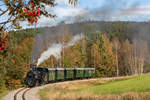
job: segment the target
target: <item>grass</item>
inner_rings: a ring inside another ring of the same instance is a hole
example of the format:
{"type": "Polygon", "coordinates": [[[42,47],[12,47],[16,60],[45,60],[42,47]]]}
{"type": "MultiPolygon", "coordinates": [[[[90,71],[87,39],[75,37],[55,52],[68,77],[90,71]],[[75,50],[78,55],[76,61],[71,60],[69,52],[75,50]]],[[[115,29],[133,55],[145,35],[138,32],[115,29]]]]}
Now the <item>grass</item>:
{"type": "Polygon", "coordinates": [[[150,92],[150,74],[146,74],[148,75],[144,75],[129,79],[125,80],[117,81],[110,82],[106,84],[103,85],[93,86],[89,88],[89,92],[96,94],[112,94],[130,92],[150,92]]]}
{"type": "Polygon", "coordinates": [[[0,100],[3,98],[1,97],[3,97],[10,91],[7,90],[5,90],[1,93],[0,91],[0,100]]]}
{"type": "Polygon", "coordinates": [[[146,75],[137,76],[135,77],[116,80],[105,80],[101,79],[95,80],[87,81],[71,82],[58,84],[52,85],[39,91],[38,94],[40,96],[41,100],[150,100],[150,74],[146,74],[146,75]]]}

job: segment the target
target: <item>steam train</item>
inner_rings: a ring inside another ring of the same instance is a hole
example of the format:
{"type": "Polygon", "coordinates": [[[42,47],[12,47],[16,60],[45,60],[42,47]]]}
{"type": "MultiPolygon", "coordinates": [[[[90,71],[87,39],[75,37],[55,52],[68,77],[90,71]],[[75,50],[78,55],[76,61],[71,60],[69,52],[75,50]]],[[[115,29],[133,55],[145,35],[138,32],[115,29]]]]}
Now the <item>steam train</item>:
{"type": "Polygon", "coordinates": [[[35,67],[32,65],[30,65],[30,69],[31,68],[29,72],[28,71],[24,82],[28,87],[32,87],[45,84],[47,83],[60,81],[73,80],[80,79],[91,78],[95,77],[95,68],[45,68],[35,67]]]}

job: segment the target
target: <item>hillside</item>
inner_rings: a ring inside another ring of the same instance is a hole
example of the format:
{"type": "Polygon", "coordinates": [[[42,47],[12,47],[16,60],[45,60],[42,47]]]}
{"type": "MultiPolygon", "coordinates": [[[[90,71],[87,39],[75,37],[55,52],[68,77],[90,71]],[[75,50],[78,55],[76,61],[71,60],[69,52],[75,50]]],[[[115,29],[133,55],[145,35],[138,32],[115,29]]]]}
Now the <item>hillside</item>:
{"type": "Polygon", "coordinates": [[[109,37],[111,40],[115,37],[118,37],[120,41],[125,41],[123,40],[129,39],[131,42],[134,39],[140,39],[148,41],[150,46],[150,44],[149,39],[150,41],[150,37],[149,30],[150,32],[149,26],[150,28],[150,22],[130,22],[124,21],[126,22],[121,21],[115,22],[116,21],[112,22],[96,21],[89,21],[85,22],[69,24],[60,23],[58,26],[54,27],[49,27],[41,28],[42,32],[43,33],[56,34],[54,35],[61,34],[68,32],[72,34],[86,33],[85,34],[92,32],[90,33],[92,33],[96,31],[106,32],[109,37]]]}

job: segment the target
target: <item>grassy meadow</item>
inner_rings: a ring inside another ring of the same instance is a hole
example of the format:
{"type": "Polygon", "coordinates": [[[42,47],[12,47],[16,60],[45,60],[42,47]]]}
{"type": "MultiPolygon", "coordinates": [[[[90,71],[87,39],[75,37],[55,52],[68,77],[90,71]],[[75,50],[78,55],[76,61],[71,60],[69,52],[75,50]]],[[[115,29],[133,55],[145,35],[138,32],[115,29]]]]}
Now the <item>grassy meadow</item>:
{"type": "Polygon", "coordinates": [[[114,80],[110,80],[100,79],[96,80],[84,81],[70,82],[58,84],[54,84],[48,87],[43,89],[38,92],[38,95],[40,95],[41,100],[150,100],[150,74],[145,74],[147,75],[135,76],[131,78],[123,78],[114,80]]]}

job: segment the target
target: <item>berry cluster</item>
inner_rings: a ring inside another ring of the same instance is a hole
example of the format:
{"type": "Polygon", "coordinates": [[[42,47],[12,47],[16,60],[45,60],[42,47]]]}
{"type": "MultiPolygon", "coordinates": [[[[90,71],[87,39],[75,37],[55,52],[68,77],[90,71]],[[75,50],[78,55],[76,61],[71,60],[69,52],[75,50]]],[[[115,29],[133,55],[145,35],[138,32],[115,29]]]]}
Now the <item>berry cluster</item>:
{"type": "Polygon", "coordinates": [[[28,20],[32,25],[34,21],[36,24],[38,20],[39,15],[40,17],[40,12],[39,8],[36,7],[34,3],[31,3],[31,8],[29,9],[24,8],[24,10],[27,15],[28,16],[29,16],[28,20]]]}
{"type": "Polygon", "coordinates": [[[6,36],[5,38],[1,38],[0,46],[0,50],[4,50],[7,46],[7,42],[8,40],[6,36]]]}

